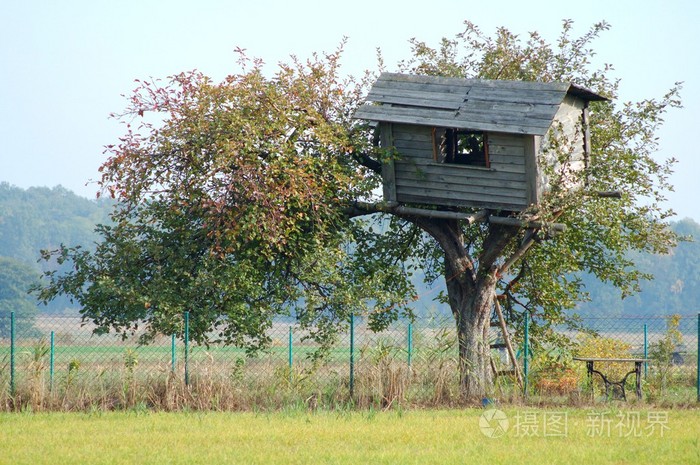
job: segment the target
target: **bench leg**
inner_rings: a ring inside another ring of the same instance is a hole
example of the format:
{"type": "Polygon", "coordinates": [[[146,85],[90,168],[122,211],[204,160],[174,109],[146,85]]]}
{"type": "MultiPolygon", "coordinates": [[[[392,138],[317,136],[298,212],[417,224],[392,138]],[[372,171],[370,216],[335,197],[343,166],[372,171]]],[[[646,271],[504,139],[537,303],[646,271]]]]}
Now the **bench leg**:
{"type": "Polygon", "coordinates": [[[606,397],[609,399],[614,398],[618,398],[622,400],[627,400],[626,395],[626,391],[625,387],[627,378],[632,374],[639,372],[636,368],[635,370],[631,371],[624,376],[621,381],[613,381],[611,380],[601,372],[597,370],[593,370],[593,372],[599,374],[604,383],[605,387],[606,397]],[[619,387],[619,393],[617,396],[615,387],[619,387]],[[612,397],[611,394],[611,388],[612,390],[612,397]]]}
{"type": "Polygon", "coordinates": [[[641,362],[635,362],[636,380],[636,390],[637,398],[641,400],[642,399],[641,382],[641,362]]]}

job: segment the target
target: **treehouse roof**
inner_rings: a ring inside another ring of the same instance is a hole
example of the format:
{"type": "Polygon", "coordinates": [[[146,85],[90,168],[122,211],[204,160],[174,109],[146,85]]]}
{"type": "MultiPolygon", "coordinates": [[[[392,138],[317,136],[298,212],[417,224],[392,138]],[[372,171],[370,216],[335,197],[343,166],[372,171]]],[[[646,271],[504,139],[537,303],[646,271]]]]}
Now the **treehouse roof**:
{"type": "Polygon", "coordinates": [[[586,101],[603,101],[608,99],[586,89],[570,83],[468,79],[386,73],[382,73],[370,90],[366,100],[376,104],[364,103],[355,114],[355,118],[383,122],[402,123],[429,126],[523,134],[544,135],[551,125],[558,110],[566,95],[570,95],[586,101]]]}

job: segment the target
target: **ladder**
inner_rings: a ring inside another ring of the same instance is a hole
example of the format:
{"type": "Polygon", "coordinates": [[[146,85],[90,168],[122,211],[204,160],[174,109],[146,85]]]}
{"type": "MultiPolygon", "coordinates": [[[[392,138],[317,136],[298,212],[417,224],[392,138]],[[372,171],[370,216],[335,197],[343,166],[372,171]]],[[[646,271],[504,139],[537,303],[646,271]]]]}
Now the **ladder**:
{"type": "Polygon", "coordinates": [[[496,324],[492,323],[491,326],[494,327],[498,326],[501,330],[504,343],[489,344],[491,349],[501,349],[505,348],[507,352],[513,368],[506,370],[497,370],[493,359],[490,360],[491,366],[495,377],[506,375],[515,375],[516,381],[521,389],[523,386],[523,382],[522,375],[518,366],[516,356],[511,343],[509,334],[499,301],[499,295],[494,295],[494,310],[498,319],[496,324]]]}

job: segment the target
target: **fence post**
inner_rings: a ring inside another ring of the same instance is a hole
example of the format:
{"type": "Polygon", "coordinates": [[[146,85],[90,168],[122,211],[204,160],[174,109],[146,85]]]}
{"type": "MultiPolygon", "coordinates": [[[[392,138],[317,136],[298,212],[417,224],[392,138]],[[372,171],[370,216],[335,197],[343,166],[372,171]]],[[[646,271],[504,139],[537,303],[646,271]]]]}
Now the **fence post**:
{"type": "Polygon", "coordinates": [[[289,380],[290,384],[292,383],[293,355],[293,336],[292,327],[290,324],[289,328],[288,345],[288,358],[289,376],[289,380]]]}
{"type": "Polygon", "coordinates": [[[524,395],[526,398],[528,394],[529,374],[529,362],[528,358],[529,352],[529,316],[527,312],[525,313],[524,328],[524,348],[523,355],[524,353],[523,378],[523,385],[524,395]]]}
{"type": "Polygon", "coordinates": [[[10,395],[14,397],[15,389],[15,312],[11,310],[10,315],[10,395]]]}
{"type": "Polygon", "coordinates": [[[184,357],[184,373],[185,385],[189,387],[189,372],[188,368],[189,352],[189,311],[184,311],[184,342],[185,346],[184,357]]]}
{"type": "Polygon", "coordinates": [[[174,373],[176,369],[176,335],[172,333],[171,338],[171,372],[174,373]]]}
{"type": "Polygon", "coordinates": [[[698,351],[697,356],[697,374],[696,378],[697,386],[697,394],[698,402],[700,402],[700,312],[698,312],[698,329],[697,333],[698,343],[697,341],[698,348],[697,346],[698,351]]]}
{"type": "Polygon", "coordinates": [[[407,348],[407,361],[408,367],[410,370],[412,361],[413,337],[413,326],[411,322],[410,321],[408,325],[407,348]]]}
{"type": "Polygon", "coordinates": [[[354,314],[351,313],[350,318],[350,375],[349,384],[350,398],[352,399],[354,396],[354,314]]]}
{"type": "MultiPolygon", "coordinates": [[[[643,352],[644,359],[648,359],[648,328],[646,322],[643,327],[644,331],[644,347],[643,345],[644,354],[643,352]]],[[[648,362],[644,361],[644,375],[645,379],[647,378],[648,370],[648,362]]]]}
{"type": "Polygon", "coordinates": [[[50,356],[49,379],[49,389],[51,393],[53,390],[54,366],[55,354],[55,332],[51,330],[50,337],[50,356]]]}

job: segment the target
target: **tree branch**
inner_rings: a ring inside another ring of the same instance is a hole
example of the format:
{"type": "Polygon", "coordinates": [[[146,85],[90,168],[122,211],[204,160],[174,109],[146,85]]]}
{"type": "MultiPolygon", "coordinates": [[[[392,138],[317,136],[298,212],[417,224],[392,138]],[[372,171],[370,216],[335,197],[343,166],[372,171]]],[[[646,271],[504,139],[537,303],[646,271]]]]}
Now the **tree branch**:
{"type": "Polygon", "coordinates": [[[517,275],[507,283],[502,295],[506,296],[511,293],[513,289],[521,279],[525,276],[525,271],[526,263],[527,262],[523,261],[517,275]]]}
{"type": "Polygon", "coordinates": [[[495,264],[512,239],[518,235],[519,228],[515,228],[491,223],[489,228],[488,235],[484,241],[479,259],[479,279],[484,280],[495,279],[498,275],[498,268],[495,264]]]}
{"type": "Polygon", "coordinates": [[[372,157],[366,153],[362,152],[361,153],[353,152],[352,155],[355,160],[361,165],[365,167],[378,174],[381,174],[382,168],[382,163],[372,157]]]}
{"type": "Polygon", "coordinates": [[[439,244],[445,255],[445,277],[448,288],[448,294],[451,285],[451,281],[455,280],[466,285],[468,290],[467,294],[472,294],[476,280],[476,270],[472,258],[462,242],[462,238],[461,229],[457,220],[451,219],[416,217],[413,221],[422,229],[434,238],[439,244]]]}
{"type": "MultiPolygon", "coordinates": [[[[519,249],[508,258],[505,262],[496,272],[496,276],[499,277],[503,276],[516,261],[523,257],[528,250],[537,240],[537,228],[533,228],[527,233],[519,249]]],[[[558,210],[552,217],[552,221],[556,221],[563,213],[563,210],[558,210]]],[[[553,223],[551,224],[555,225],[558,223],[553,223]]]]}

